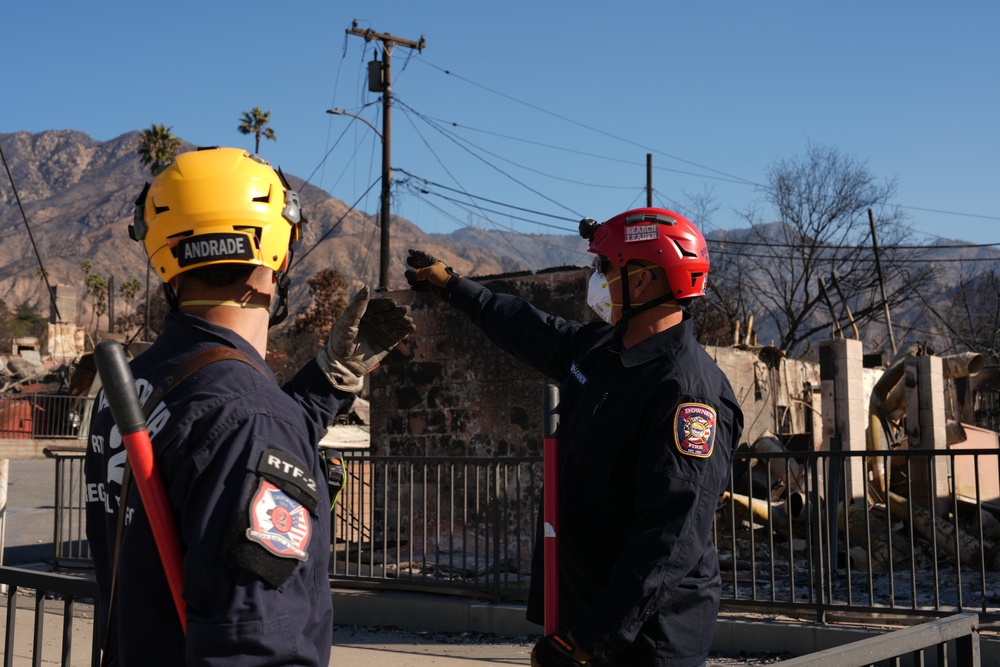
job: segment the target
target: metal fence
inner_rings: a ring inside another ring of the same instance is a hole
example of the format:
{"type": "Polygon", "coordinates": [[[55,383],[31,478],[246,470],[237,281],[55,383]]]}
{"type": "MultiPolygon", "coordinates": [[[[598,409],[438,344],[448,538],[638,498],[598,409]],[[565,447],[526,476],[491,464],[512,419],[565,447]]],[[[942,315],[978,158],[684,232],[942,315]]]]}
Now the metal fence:
{"type": "Polygon", "coordinates": [[[723,604],[730,607],[789,608],[814,612],[820,621],[832,611],[937,616],[944,612],[976,611],[995,620],[1000,614],[1000,521],[996,519],[998,455],[997,449],[870,452],[737,453],[730,490],[723,496],[713,533],[723,571],[723,604]]]}
{"type": "Polygon", "coordinates": [[[76,641],[76,651],[89,653],[89,665],[99,666],[100,648],[92,612],[97,593],[96,581],[51,573],[44,573],[10,567],[0,567],[0,585],[6,586],[3,667],[10,667],[30,659],[32,665],[57,663],[66,667],[74,663],[72,656],[74,648],[74,627],[78,626],[81,635],[90,636],[89,645],[76,641]],[[91,613],[78,619],[76,613],[76,602],[84,603],[91,613]],[[31,628],[30,639],[18,621],[30,615],[31,628]],[[58,640],[52,640],[53,633],[58,633],[58,640]]]}
{"type": "Polygon", "coordinates": [[[333,514],[334,552],[331,559],[330,578],[339,582],[385,585],[397,589],[414,588],[485,597],[496,601],[525,600],[529,582],[534,528],[541,485],[541,460],[536,458],[488,458],[466,457],[444,458],[371,456],[364,453],[351,453],[344,456],[347,481],[333,514]]]}
{"type": "Polygon", "coordinates": [[[946,618],[899,630],[780,662],[783,667],[866,667],[882,665],[902,666],[909,665],[924,667],[946,667],[951,664],[960,667],[980,667],[982,663],[979,630],[979,619],[976,614],[962,613],[946,618]]]}
{"type": "MultiPolygon", "coordinates": [[[[6,586],[3,667],[29,661],[33,665],[58,663],[64,667],[74,664],[86,664],[96,667],[100,664],[100,645],[92,612],[77,616],[75,606],[79,600],[90,610],[97,593],[96,582],[52,573],[43,573],[0,566],[0,585],[6,586]],[[32,615],[30,638],[18,621],[26,614],[32,615]],[[50,639],[53,632],[59,632],[58,641],[50,639]],[[74,640],[74,628],[79,630],[80,639],[74,640]],[[73,659],[74,652],[89,657],[73,659]]],[[[860,667],[887,664],[945,667],[952,664],[964,667],[979,667],[981,663],[979,616],[970,612],[955,615],[781,662],[792,667],[860,667]]]]}
{"type": "Polygon", "coordinates": [[[85,448],[61,448],[48,450],[46,454],[55,460],[55,484],[53,562],[53,567],[86,567],[91,565],[90,551],[86,536],[85,502],[86,496],[84,472],[85,448]]]}
{"type": "MultiPolygon", "coordinates": [[[[720,501],[712,534],[722,568],[723,604],[728,608],[776,610],[811,614],[822,620],[831,612],[883,613],[916,616],[973,611],[990,620],[1000,620],[1000,451],[993,449],[973,450],[897,450],[882,452],[736,452],[731,485],[720,501]]],[[[525,601],[528,592],[542,478],[541,458],[456,458],[371,456],[364,452],[347,452],[344,457],[347,481],[331,519],[334,538],[329,577],[336,585],[436,591],[499,601],[525,601]]],[[[58,454],[55,564],[85,565],[90,559],[84,537],[82,465],[78,455],[58,454]]]]}
{"type": "Polygon", "coordinates": [[[80,428],[89,421],[89,413],[93,402],[92,398],[63,395],[43,394],[15,394],[0,397],[0,439],[74,439],[87,437],[80,428]]]}
{"type": "MultiPolygon", "coordinates": [[[[713,533],[723,572],[723,604],[728,607],[799,611],[814,614],[822,621],[829,612],[887,613],[919,616],[974,610],[987,617],[1000,618],[1000,523],[993,513],[1000,510],[1000,492],[995,488],[1000,454],[997,450],[889,451],[885,452],[834,452],[736,453],[730,489],[720,502],[713,533]],[[879,496],[874,480],[881,480],[884,487],[879,496]]],[[[349,479],[334,514],[335,549],[330,578],[341,585],[367,585],[457,592],[498,600],[523,601],[528,588],[542,475],[541,459],[376,457],[355,453],[344,456],[349,479]]]]}

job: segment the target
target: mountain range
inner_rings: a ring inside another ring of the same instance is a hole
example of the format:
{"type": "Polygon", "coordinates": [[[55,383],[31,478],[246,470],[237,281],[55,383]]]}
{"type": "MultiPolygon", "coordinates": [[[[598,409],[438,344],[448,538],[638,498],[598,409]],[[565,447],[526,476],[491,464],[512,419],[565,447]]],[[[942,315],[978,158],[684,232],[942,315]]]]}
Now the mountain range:
{"type": "MultiPolygon", "coordinates": [[[[101,142],[80,131],[55,130],[37,133],[19,132],[0,135],[0,146],[9,176],[0,176],[0,290],[0,296],[10,309],[24,304],[47,316],[50,299],[39,267],[43,267],[50,285],[74,285],[81,296],[78,322],[92,328],[92,300],[84,296],[86,275],[81,265],[89,261],[90,271],[119,285],[134,279],[145,285],[148,265],[141,245],[129,239],[127,229],[133,218],[134,202],[150,176],[136,153],[142,132],[135,131],[101,142]]],[[[571,234],[526,234],[468,227],[446,234],[428,234],[404,218],[392,217],[389,289],[405,289],[404,269],[408,248],[419,248],[445,261],[462,275],[479,277],[565,266],[585,266],[591,263],[584,240],[571,234]]],[[[324,268],[335,268],[353,288],[378,285],[380,247],[379,216],[356,210],[293,174],[285,174],[299,192],[308,218],[289,273],[293,283],[289,302],[292,317],[310,305],[308,279],[324,268]]],[[[997,270],[1000,253],[995,246],[983,247],[942,238],[926,248],[934,282],[920,300],[891,314],[912,341],[938,339],[948,326],[940,315],[928,316],[928,307],[945,313],[959,283],[989,268],[997,270]]],[[[708,242],[738,243],[748,238],[749,229],[731,229],[707,233],[708,242]]],[[[759,316],[756,326],[767,341],[773,333],[759,316]]],[[[126,305],[116,288],[115,313],[138,304],[126,305]]],[[[159,290],[159,282],[154,276],[150,289],[159,290]]],[[[184,142],[182,151],[195,148],[184,142]]]]}
{"type": "MultiPolygon", "coordinates": [[[[0,135],[0,144],[11,178],[0,180],[0,231],[5,241],[0,247],[0,297],[11,308],[24,303],[47,315],[50,301],[39,267],[43,266],[50,285],[76,285],[82,295],[86,277],[81,265],[89,261],[91,271],[119,285],[134,278],[145,284],[147,263],[141,245],[128,238],[127,229],[132,220],[135,200],[150,175],[140,162],[137,148],[142,132],[133,131],[107,141],[98,141],[79,131],[55,130],[37,133],[19,132],[0,135]]],[[[427,234],[404,218],[392,217],[389,289],[405,288],[404,269],[408,248],[419,248],[439,258],[464,275],[483,276],[560,266],[589,264],[585,241],[572,235],[519,234],[467,227],[449,234],[427,234]]],[[[308,278],[324,268],[335,268],[352,286],[377,285],[379,272],[379,216],[356,210],[295,175],[286,173],[293,188],[299,190],[308,221],[289,272],[293,282],[290,300],[293,315],[309,305],[308,278]]],[[[88,322],[90,304],[83,299],[80,322],[88,322]]],[[[116,310],[125,305],[118,297],[116,310]]],[[[151,289],[160,289],[156,279],[151,289]]],[[[195,148],[185,143],[182,150],[195,148]]]]}

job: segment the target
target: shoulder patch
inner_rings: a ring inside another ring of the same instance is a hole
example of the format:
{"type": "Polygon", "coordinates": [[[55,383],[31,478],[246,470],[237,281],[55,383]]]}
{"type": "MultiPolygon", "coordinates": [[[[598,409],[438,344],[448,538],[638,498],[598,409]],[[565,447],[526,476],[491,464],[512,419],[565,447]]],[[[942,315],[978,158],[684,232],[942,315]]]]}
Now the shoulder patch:
{"type": "Polygon", "coordinates": [[[269,447],[262,452],[257,468],[259,474],[279,486],[289,495],[299,502],[304,504],[311,510],[316,511],[319,495],[316,479],[308,467],[293,455],[275,448],[269,447]]]}
{"type": "Polygon", "coordinates": [[[677,409],[674,419],[674,425],[675,445],[682,454],[702,458],[711,456],[715,440],[717,416],[715,410],[708,405],[697,403],[682,403],[677,409]]]}
{"type": "Polygon", "coordinates": [[[259,544],[270,553],[281,558],[292,558],[302,561],[308,560],[307,548],[312,534],[312,524],[309,512],[303,505],[272,483],[265,479],[260,479],[255,493],[249,504],[249,526],[245,532],[248,539],[259,544]]]}

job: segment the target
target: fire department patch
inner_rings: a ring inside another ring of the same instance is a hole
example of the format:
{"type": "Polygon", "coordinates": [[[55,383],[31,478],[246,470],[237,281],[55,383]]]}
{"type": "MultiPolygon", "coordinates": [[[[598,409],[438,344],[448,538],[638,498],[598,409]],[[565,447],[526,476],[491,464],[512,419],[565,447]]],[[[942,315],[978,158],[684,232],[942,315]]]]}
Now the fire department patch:
{"type": "Polygon", "coordinates": [[[679,451],[686,455],[705,458],[710,457],[714,445],[716,425],[716,413],[714,409],[707,405],[695,403],[684,403],[679,406],[675,414],[674,425],[675,443],[679,451]]]}
{"type": "Polygon", "coordinates": [[[249,506],[249,527],[246,531],[247,538],[263,546],[268,552],[283,558],[293,558],[304,561],[308,558],[307,548],[312,534],[311,520],[307,509],[271,482],[261,479],[256,492],[249,506]]]}

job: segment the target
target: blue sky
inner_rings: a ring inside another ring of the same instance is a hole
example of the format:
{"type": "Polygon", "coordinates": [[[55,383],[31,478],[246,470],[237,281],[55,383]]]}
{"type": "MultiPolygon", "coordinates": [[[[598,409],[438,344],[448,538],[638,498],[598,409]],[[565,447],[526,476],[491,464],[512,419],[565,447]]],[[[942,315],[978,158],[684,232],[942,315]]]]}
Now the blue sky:
{"type": "Polygon", "coordinates": [[[422,54],[399,46],[392,53],[393,108],[391,132],[392,166],[397,169],[392,211],[430,232],[449,232],[468,224],[523,232],[572,232],[583,215],[602,219],[645,202],[646,153],[652,153],[655,203],[678,209],[707,194],[719,208],[702,225],[705,230],[747,226],[739,213],[760,202],[766,171],[776,160],[801,158],[809,142],[834,147],[865,164],[877,178],[897,180],[896,204],[904,207],[919,243],[942,237],[973,242],[1000,242],[998,186],[1000,145],[999,3],[989,2],[862,1],[816,2],[545,1],[258,2],[89,3],[39,1],[11,3],[4,10],[3,41],[6,58],[0,133],[74,128],[102,141],[159,123],[192,144],[253,147],[253,139],[236,132],[241,113],[257,106],[270,111],[277,142],[264,141],[260,152],[273,163],[371,214],[378,211],[379,137],[362,122],[324,112],[334,106],[362,116],[381,129],[379,95],[367,91],[365,70],[376,45],[344,33],[356,18],[360,26],[414,41],[426,37],[422,54]]]}

